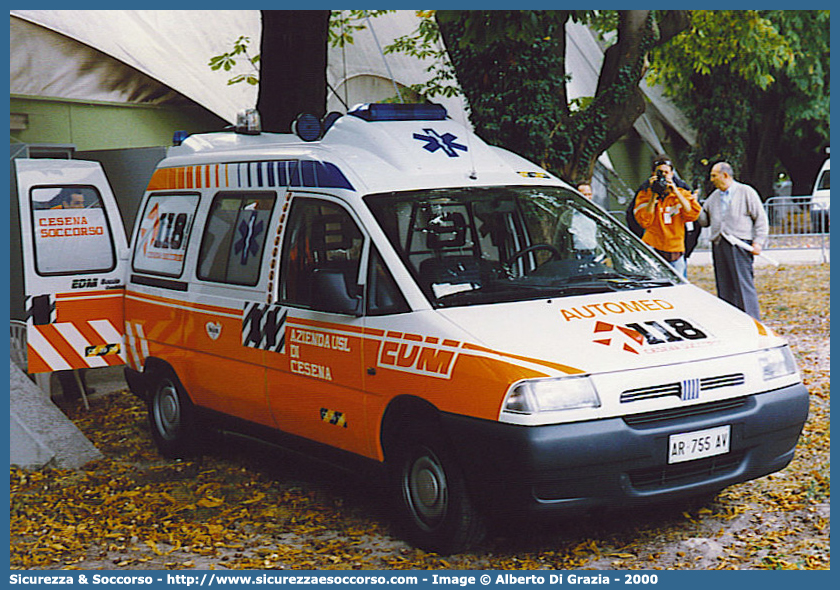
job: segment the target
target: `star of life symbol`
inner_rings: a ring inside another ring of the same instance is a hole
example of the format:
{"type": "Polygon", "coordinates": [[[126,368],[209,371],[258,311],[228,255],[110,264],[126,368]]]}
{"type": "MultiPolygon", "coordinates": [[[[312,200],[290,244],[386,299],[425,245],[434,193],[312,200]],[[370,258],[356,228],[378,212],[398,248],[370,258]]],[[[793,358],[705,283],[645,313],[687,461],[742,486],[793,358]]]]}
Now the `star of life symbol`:
{"type": "Polygon", "coordinates": [[[239,223],[238,230],[241,237],[234,245],[234,251],[237,255],[241,253],[240,264],[247,265],[249,254],[254,256],[258,255],[260,250],[259,246],[258,237],[263,229],[263,220],[256,221],[256,212],[252,212],[250,218],[246,221],[244,220],[239,223]]]}
{"type": "Polygon", "coordinates": [[[615,325],[601,321],[597,321],[594,330],[594,334],[598,337],[592,341],[607,346],[617,347],[624,351],[639,354],[639,350],[635,345],[642,346],[644,343],[644,336],[637,331],[623,326],[615,325]]]}
{"type": "Polygon", "coordinates": [[[432,129],[423,129],[425,135],[418,133],[413,133],[413,138],[427,143],[422,147],[432,153],[440,149],[449,157],[458,157],[457,150],[466,152],[468,148],[461,144],[454,142],[458,137],[448,132],[441,135],[432,129]]]}

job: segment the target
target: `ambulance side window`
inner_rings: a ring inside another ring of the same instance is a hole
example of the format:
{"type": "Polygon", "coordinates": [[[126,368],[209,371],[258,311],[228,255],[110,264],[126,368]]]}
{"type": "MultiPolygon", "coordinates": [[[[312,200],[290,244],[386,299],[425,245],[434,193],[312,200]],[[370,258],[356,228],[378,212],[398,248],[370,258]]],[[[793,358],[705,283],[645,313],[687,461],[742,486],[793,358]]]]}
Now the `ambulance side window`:
{"type": "Polygon", "coordinates": [[[404,313],[411,311],[397,284],[378,252],[375,248],[371,248],[367,285],[367,294],[366,311],[367,315],[376,316],[404,313]]]}
{"type": "Polygon", "coordinates": [[[364,236],[347,211],[335,203],[316,199],[299,197],[293,202],[284,238],[279,299],[284,303],[320,311],[353,314],[361,312],[361,296],[357,283],[364,236]]]}
{"type": "Polygon", "coordinates": [[[134,250],[133,269],[138,272],[177,277],[181,276],[194,218],[200,197],[198,193],[162,193],[150,195],[141,217],[136,246],[134,250]]]}
{"type": "Polygon", "coordinates": [[[110,223],[97,189],[92,186],[42,186],[32,188],[30,194],[32,208],[35,269],[39,275],[60,275],[82,273],[107,272],[115,268],[116,260],[110,223]]]}
{"type": "Polygon", "coordinates": [[[252,286],[256,285],[259,279],[262,258],[270,219],[275,200],[274,193],[247,192],[249,193],[220,193],[215,196],[209,212],[200,248],[197,274],[200,279],[215,282],[252,286]]]}

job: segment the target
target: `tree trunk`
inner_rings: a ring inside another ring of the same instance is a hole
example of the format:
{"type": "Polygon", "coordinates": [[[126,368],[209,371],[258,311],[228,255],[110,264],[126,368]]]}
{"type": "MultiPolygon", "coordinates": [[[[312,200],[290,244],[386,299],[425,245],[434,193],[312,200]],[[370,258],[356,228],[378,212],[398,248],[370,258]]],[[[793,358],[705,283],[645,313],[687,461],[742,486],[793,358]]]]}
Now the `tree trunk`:
{"type": "MultiPolygon", "coordinates": [[[[811,194],[816,177],[827,156],[825,152],[826,142],[826,137],[812,130],[806,136],[794,141],[782,141],[779,146],[778,157],[783,166],[787,170],[792,182],[792,195],[802,195],[811,194]]],[[[792,131],[788,132],[793,135],[792,131]]]]}
{"type": "Polygon", "coordinates": [[[782,111],[782,97],[772,91],[767,91],[761,98],[758,111],[760,114],[758,118],[753,118],[748,126],[748,140],[746,145],[745,164],[739,180],[753,186],[757,191],[763,200],[773,197],[774,193],[776,156],[783,134],[784,115],[782,111]]]}
{"type": "Polygon", "coordinates": [[[279,10],[261,10],[262,28],[260,78],[257,105],[264,131],[288,133],[295,118],[304,112],[313,114],[320,118],[326,113],[327,79],[327,39],[330,14],[328,10],[309,11],[279,10]]]}
{"type": "Polygon", "coordinates": [[[565,140],[573,146],[573,156],[564,162],[555,162],[561,176],[574,184],[591,180],[597,157],[610,146],[631,130],[634,123],[645,111],[645,99],[638,85],[644,75],[646,67],[646,57],[651,48],[659,42],[650,10],[619,11],[618,40],[605,53],[593,103],[586,109],[570,117],[565,140]]]}

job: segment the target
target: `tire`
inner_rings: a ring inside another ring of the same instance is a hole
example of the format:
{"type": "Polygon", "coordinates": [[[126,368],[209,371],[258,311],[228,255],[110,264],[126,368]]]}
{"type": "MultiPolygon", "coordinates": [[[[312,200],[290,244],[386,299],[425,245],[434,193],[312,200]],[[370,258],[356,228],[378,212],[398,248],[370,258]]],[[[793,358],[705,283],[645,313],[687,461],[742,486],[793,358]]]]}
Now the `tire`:
{"type": "Polygon", "coordinates": [[[197,437],[193,406],[183,387],[174,372],[167,367],[157,371],[152,380],[152,387],[148,405],[148,415],[152,436],[160,454],[169,459],[193,457],[197,449],[197,437]]]}
{"type": "Polygon", "coordinates": [[[408,432],[394,458],[391,467],[395,485],[401,524],[406,537],[417,547],[444,555],[461,552],[481,541],[485,533],[483,518],[476,510],[469,495],[462,471],[446,450],[443,437],[438,434],[421,433],[422,429],[417,429],[408,432]]]}

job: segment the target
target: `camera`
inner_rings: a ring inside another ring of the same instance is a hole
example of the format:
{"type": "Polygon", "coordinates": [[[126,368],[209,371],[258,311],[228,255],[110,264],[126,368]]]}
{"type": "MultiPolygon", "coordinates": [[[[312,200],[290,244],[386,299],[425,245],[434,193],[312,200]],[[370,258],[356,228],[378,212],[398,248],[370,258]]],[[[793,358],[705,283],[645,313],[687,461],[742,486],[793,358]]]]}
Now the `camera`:
{"type": "Polygon", "coordinates": [[[656,170],[656,178],[651,184],[651,188],[660,198],[665,196],[669,184],[666,178],[664,171],[660,170],[656,170]]]}

